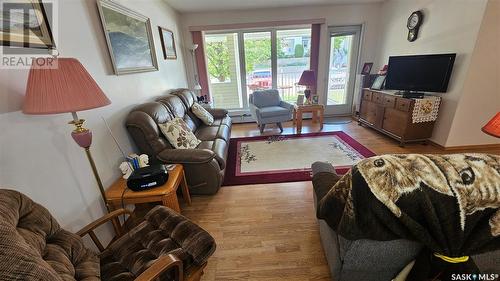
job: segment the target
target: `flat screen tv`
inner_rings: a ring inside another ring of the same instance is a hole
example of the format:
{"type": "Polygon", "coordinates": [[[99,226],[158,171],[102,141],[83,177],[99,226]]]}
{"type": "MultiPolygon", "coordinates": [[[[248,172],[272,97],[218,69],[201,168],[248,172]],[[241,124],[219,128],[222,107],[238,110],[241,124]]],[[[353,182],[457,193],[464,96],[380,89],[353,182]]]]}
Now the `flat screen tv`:
{"type": "Polygon", "coordinates": [[[399,90],[407,92],[447,92],[448,84],[451,76],[456,54],[435,54],[431,55],[394,56],[389,58],[388,70],[385,87],[386,89],[399,90]]]}

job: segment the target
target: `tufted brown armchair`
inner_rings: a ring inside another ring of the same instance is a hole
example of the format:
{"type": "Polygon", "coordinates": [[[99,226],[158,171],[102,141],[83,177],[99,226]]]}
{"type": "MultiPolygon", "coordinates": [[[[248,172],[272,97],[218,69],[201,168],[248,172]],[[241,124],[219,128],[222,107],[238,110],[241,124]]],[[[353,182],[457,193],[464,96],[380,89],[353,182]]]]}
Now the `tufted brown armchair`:
{"type": "Polygon", "coordinates": [[[186,218],[163,206],[153,208],[139,225],[127,232],[116,219],[122,215],[132,215],[125,209],[117,210],[90,224],[76,234],[64,230],[45,208],[18,192],[11,190],[0,189],[0,280],[80,280],[88,281],[99,280],[123,281],[134,280],[199,280],[208,259],[215,250],[215,242],[209,234],[186,218]],[[109,221],[115,221],[117,235],[108,246],[104,247],[93,230],[109,221]],[[85,247],[81,237],[89,235],[99,250],[98,254],[85,247]]]}

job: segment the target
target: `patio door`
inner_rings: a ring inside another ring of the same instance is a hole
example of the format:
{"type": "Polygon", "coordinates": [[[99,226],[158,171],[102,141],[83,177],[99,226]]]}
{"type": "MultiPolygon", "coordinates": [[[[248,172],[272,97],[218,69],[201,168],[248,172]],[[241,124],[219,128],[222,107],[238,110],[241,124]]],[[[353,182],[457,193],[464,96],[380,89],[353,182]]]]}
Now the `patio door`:
{"type": "Polygon", "coordinates": [[[356,74],[358,62],[360,42],[361,26],[347,26],[343,27],[329,27],[329,60],[327,72],[327,76],[328,80],[326,84],[327,88],[325,92],[326,94],[326,114],[331,115],[347,115],[351,113],[354,93],[356,74]]]}

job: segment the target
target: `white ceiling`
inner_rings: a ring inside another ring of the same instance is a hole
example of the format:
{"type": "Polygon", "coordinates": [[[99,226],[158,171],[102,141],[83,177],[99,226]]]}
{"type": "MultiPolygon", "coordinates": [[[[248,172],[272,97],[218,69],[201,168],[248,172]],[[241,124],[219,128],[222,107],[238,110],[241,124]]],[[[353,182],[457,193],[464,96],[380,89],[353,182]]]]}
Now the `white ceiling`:
{"type": "Polygon", "coordinates": [[[324,5],[341,4],[350,4],[367,3],[382,2],[385,0],[165,0],[173,8],[181,12],[201,12],[210,11],[233,10],[258,9],[259,8],[287,7],[296,6],[324,5]]]}

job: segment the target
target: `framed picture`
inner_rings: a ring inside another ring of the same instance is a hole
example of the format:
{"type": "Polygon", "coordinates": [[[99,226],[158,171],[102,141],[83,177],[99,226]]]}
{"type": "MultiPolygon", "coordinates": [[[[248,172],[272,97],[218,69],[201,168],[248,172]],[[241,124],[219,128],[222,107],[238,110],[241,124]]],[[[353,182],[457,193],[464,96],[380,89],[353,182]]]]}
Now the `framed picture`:
{"type": "Polygon", "coordinates": [[[165,28],[159,27],[158,26],[159,29],[162,47],[164,57],[165,61],[167,59],[177,59],[176,49],[175,44],[174,36],[172,31],[165,28]]]}
{"type": "Polygon", "coordinates": [[[296,104],[299,105],[303,105],[304,101],[304,95],[300,94],[299,94],[297,98],[296,104]]]}
{"type": "Polygon", "coordinates": [[[1,23],[0,28],[0,45],[7,46],[46,49],[50,49],[55,47],[52,33],[44,7],[41,0],[22,0],[14,2],[7,2],[1,3],[0,16],[1,23]]]}
{"type": "Polygon", "coordinates": [[[317,95],[313,95],[312,98],[312,104],[315,105],[319,104],[319,96],[317,95]]]}
{"type": "Polygon", "coordinates": [[[383,88],[385,82],[386,76],[384,75],[379,75],[372,84],[371,89],[378,90],[384,89],[383,88]]]}
{"type": "Polygon", "coordinates": [[[158,64],[154,44],[151,26],[150,19],[117,3],[107,0],[100,0],[97,3],[106,39],[114,70],[116,75],[151,71],[158,71],[158,64]]]}
{"type": "Polygon", "coordinates": [[[369,75],[371,72],[372,66],[373,68],[373,63],[364,63],[361,73],[363,75],[369,75]]]}

